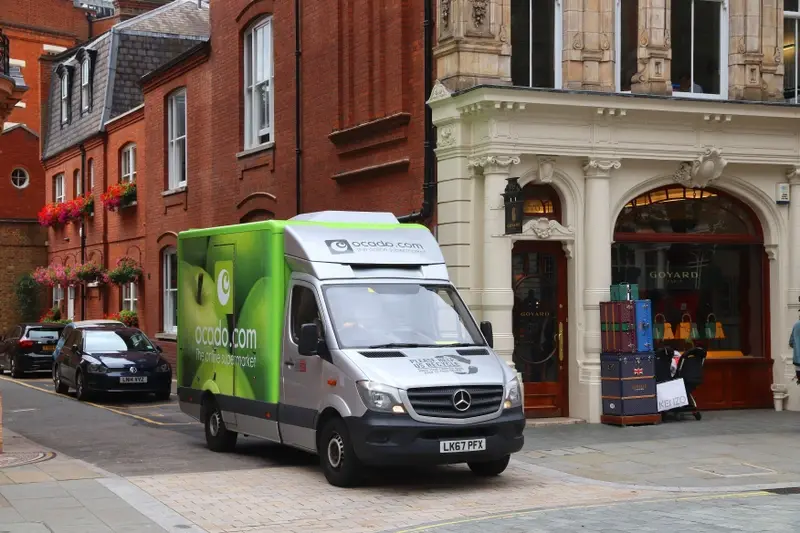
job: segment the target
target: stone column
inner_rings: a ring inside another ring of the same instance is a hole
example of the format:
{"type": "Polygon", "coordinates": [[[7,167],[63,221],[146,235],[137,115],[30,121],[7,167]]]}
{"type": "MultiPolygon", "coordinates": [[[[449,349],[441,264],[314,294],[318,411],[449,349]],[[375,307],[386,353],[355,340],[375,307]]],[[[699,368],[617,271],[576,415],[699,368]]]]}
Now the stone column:
{"type": "Polygon", "coordinates": [[[481,291],[481,307],[483,320],[492,322],[494,339],[494,350],[514,368],[512,357],[514,346],[512,323],[513,302],[511,240],[505,237],[505,219],[503,193],[510,174],[510,166],[521,162],[518,156],[487,156],[472,162],[471,166],[482,167],[484,176],[483,243],[483,281],[481,291]]]}
{"type": "Polygon", "coordinates": [[[670,0],[639,0],[639,44],[637,53],[638,65],[637,73],[633,76],[631,92],[636,93],[666,95],[672,95],[671,74],[671,7],[670,0]]]}
{"type": "Polygon", "coordinates": [[[583,243],[584,249],[583,261],[585,286],[583,299],[584,315],[584,367],[596,370],[596,375],[590,377],[590,388],[588,396],[590,421],[599,421],[601,406],[599,379],[601,344],[599,303],[609,299],[609,287],[611,283],[611,227],[610,186],[609,182],[612,171],[620,168],[621,164],[618,160],[604,159],[589,159],[584,166],[585,178],[585,206],[583,243]]]}
{"type": "Polygon", "coordinates": [[[599,0],[592,2],[585,2],[581,0],[564,0],[563,17],[564,34],[563,51],[563,88],[568,89],[576,89],[612,92],[615,90],[615,73],[614,22],[615,0],[599,0]]]}
{"type": "Polygon", "coordinates": [[[765,92],[763,96],[765,100],[783,100],[784,67],[783,62],[783,45],[784,33],[783,18],[784,4],[783,0],[761,0],[763,12],[761,37],[763,54],[764,58],[762,64],[762,75],[763,81],[762,86],[765,92]]]}
{"type": "Polygon", "coordinates": [[[782,60],[783,32],[783,0],[730,0],[729,98],[735,100],[744,100],[757,101],[783,98],[783,64],[782,60]]]}

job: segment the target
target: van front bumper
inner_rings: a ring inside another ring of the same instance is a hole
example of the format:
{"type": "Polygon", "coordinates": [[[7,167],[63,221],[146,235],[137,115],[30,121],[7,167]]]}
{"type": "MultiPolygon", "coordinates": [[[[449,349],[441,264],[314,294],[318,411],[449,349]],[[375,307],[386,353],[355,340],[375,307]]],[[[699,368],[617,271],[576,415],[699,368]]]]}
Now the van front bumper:
{"type": "Polygon", "coordinates": [[[430,464],[430,465],[488,461],[501,458],[520,450],[524,442],[523,432],[526,422],[522,407],[506,411],[498,418],[480,423],[460,425],[436,424],[415,421],[408,415],[397,415],[368,412],[362,417],[345,417],[356,456],[365,464],[378,466],[430,464]],[[442,441],[472,440],[485,439],[485,450],[469,452],[442,453],[439,446],[442,441]]]}

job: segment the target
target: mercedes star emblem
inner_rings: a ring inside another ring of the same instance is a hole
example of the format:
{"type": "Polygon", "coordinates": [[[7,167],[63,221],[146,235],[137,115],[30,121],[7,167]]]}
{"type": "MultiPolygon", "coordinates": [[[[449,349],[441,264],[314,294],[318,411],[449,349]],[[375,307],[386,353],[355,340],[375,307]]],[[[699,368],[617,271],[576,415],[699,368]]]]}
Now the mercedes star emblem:
{"type": "Polygon", "coordinates": [[[137,369],[135,366],[131,366],[133,367],[130,367],[130,373],[134,374],[137,373],[138,370],[137,369]]]}
{"type": "Polygon", "coordinates": [[[467,391],[463,389],[459,389],[453,394],[452,401],[454,406],[456,410],[460,412],[464,412],[470,408],[471,404],[471,395],[467,391]]]}

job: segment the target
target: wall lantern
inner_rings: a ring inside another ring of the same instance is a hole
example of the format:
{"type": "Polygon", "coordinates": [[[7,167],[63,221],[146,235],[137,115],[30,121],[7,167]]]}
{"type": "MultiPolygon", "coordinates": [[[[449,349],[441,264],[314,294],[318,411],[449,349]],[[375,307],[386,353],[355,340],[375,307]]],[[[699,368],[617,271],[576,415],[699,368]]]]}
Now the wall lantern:
{"type": "Polygon", "coordinates": [[[522,189],[518,183],[519,177],[506,178],[507,184],[503,193],[505,212],[505,234],[517,234],[522,232],[523,214],[523,206],[522,189]]]}

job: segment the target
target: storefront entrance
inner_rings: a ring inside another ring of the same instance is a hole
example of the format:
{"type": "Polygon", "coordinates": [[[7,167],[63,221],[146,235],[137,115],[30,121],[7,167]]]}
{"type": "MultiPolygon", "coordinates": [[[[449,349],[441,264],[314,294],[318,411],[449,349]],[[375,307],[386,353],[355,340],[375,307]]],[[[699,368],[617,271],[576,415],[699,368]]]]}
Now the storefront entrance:
{"type": "Polygon", "coordinates": [[[768,265],[759,220],[746,205],[720,191],[709,189],[686,189],[677,185],[651,191],[636,198],[625,207],[617,220],[612,251],[612,282],[638,283],[641,298],[652,300],[655,348],[670,347],[681,352],[692,346],[703,346],[708,352],[703,383],[694,393],[700,409],[749,408],[769,407],[771,403],[772,364],[769,341],[769,288],[768,265]]]}
{"type": "Polygon", "coordinates": [[[568,416],[568,394],[567,299],[566,258],[560,242],[546,242],[521,241],[514,245],[512,262],[514,286],[513,324],[515,343],[513,359],[517,371],[521,373],[524,385],[526,415],[531,418],[568,416]]]}

